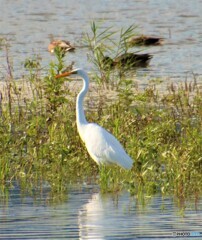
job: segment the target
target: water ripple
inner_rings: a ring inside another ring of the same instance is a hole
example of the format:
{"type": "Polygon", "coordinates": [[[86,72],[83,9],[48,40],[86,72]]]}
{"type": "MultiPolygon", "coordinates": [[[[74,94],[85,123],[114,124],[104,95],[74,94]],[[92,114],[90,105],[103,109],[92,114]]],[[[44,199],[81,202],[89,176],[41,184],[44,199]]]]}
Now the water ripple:
{"type": "MultiPolygon", "coordinates": [[[[27,196],[21,197],[19,187],[16,185],[10,192],[10,196],[8,202],[0,203],[0,239],[134,239],[138,238],[147,239],[168,239],[173,237],[173,232],[191,231],[199,232],[202,228],[202,217],[201,210],[196,210],[187,203],[187,208],[182,216],[172,198],[167,197],[163,199],[160,195],[154,196],[145,206],[138,203],[135,197],[131,197],[127,192],[123,192],[119,195],[107,194],[102,195],[98,190],[94,188],[72,189],[69,193],[66,201],[59,204],[48,204],[47,200],[48,194],[45,194],[38,199],[27,196]]],[[[201,209],[202,202],[198,202],[198,209],[201,209]]]]}

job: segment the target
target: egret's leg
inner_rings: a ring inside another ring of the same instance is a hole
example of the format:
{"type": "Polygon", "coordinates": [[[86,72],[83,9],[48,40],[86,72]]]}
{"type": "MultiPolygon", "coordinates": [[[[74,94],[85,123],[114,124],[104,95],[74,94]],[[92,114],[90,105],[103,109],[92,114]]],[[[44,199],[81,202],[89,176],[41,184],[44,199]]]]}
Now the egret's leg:
{"type": "Polygon", "coordinates": [[[111,169],[110,167],[103,164],[104,165],[100,165],[99,170],[99,176],[100,176],[99,180],[100,186],[102,190],[103,191],[107,191],[109,190],[110,178],[111,169]]]}

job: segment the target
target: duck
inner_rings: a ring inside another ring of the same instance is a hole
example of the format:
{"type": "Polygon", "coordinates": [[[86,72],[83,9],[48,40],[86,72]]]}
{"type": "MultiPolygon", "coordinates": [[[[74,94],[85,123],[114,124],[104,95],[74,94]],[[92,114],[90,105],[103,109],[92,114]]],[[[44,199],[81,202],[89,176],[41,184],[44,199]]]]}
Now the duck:
{"type": "Polygon", "coordinates": [[[130,68],[143,67],[147,67],[149,63],[151,58],[152,58],[152,55],[147,53],[143,54],[129,53],[124,53],[113,59],[108,56],[104,56],[102,60],[102,64],[107,68],[112,68],[117,66],[119,67],[123,67],[125,66],[130,68]]]}
{"type": "Polygon", "coordinates": [[[57,46],[61,48],[62,50],[62,51],[66,52],[70,51],[68,52],[73,52],[75,49],[75,47],[71,45],[69,41],[63,40],[53,40],[53,42],[52,40],[48,46],[48,51],[52,53],[54,52],[54,50],[57,46]]]}
{"type": "Polygon", "coordinates": [[[151,58],[152,58],[152,55],[147,53],[143,54],[127,53],[125,53],[119,56],[114,59],[115,65],[122,66],[127,65],[127,64],[132,67],[144,67],[148,66],[149,63],[151,58]]]}
{"type": "Polygon", "coordinates": [[[128,45],[134,46],[138,45],[139,46],[144,46],[161,45],[163,41],[163,38],[159,37],[153,36],[139,35],[141,36],[136,36],[131,38],[128,43],[130,44],[128,45]]]}

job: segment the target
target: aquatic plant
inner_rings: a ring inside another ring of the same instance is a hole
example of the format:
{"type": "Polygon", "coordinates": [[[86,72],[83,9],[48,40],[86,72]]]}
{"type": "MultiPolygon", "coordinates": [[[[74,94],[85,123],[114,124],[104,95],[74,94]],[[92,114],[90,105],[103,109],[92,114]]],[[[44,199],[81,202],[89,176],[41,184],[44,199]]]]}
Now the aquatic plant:
{"type": "MultiPolygon", "coordinates": [[[[194,196],[197,200],[201,192],[202,136],[202,89],[193,76],[192,83],[171,84],[165,92],[159,93],[153,86],[149,86],[143,90],[134,87],[134,81],[130,77],[115,73],[111,70],[102,68],[101,64],[96,62],[103,53],[100,44],[96,39],[103,37],[102,41],[113,35],[108,29],[100,35],[93,25],[95,43],[92,47],[96,57],[90,62],[95,64],[95,71],[90,72],[93,80],[101,86],[111,89],[116,78],[116,96],[113,101],[104,100],[98,95],[98,107],[86,113],[89,121],[97,122],[115,135],[127,150],[135,162],[132,170],[128,171],[112,166],[106,166],[100,172],[97,166],[90,158],[78,135],[75,120],[75,100],[68,84],[64,78],[55,80],[55,75],[62,72],[66,66],[64,66],[64,55],[55,50],[56,61],[50,63],[49,70],[44,77],[41,72],[40,59],[35,56],[25,61],[27,73],[22,80],[16,81],[13,77],[11,65],[8,60],[8,74],[5,78],[5,82],[0,92],[0,184],[3,188],[14,180],[19,182],[23,189],[35,188],[34,186],[46,183],[50,187],[52,196],[57,196],[62,200],[69,184],[78,183],[98,183],[103,192],[115,192],[125,188],[133,194],[139,196],[144,193],[150,196],[158,191],[164,195],[172,194],[182,202],[190,196],[194,196]]],[[[107,49],[108,42],[104,48],[107,49]]]]}
{"type": "MultiPolygon", "coordinates": [[[[120,31],[115,30],[111,27],[102,30],[102,28],[93,21],[91,24],[91,32],[84,35],[84,44],[89,46],[88,60],[93,64],[94,76],[93,76],[97,83],[107,88],[113,87],[118,85],[119,83],[120,76],[124,75],[127,70],[131,68],[131,62],[126,63],[120,67],[117,67],[115,71],[112,67],[114,64],[113,59],[115,59],[121,55],[128,54],[128,43],[127,45],[128,40],[134,35],[134,31],[137,27],[132,25],[125,29],[121,29],[120,31]]],[[[116,65],[119,66],[119,64],[116,65]]]]}

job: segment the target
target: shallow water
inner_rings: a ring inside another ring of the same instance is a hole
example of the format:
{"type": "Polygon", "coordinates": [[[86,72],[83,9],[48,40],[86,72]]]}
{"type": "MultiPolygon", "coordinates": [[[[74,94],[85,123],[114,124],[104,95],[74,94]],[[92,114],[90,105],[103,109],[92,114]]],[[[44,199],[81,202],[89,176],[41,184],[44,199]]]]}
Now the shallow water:
{"type": "MultiPolygon", "coordinates": [[[[70,0],[31,1],[15,0],[0,0],[1,7],[0,22],[0,37],[8,38],[11,46],[9,54],[14,66],[14,77],[21,77],[24,72],[23,61],[34,54],[39,54],[42,58],[42,67],[47,68],[49,61],[54,59],[47,51],[50,35],[67,40],[79,46],[83,32],[89,32],[90,26],[90,21],[95,20],[103,23],[103,28],[112,26],[116,29],[134,24],[139,26],[139,33],[161,36],[165,38],[164,45],[142,49],[154,55],[149,68],[137,70],[137,78],[143,80],[143,85],[153,77],[162,77],[181,82],[187,78],[193,79],[192,72],[201,82],[202,68],[201,56],[202,52],[202,0],[194,0],[190,1],[184,0],[142,0],[131,1],[125,0],[97,1],[89,0],[87,5],[85,0],[74,1],[70,0]]],[[[173,232],[187,231],[193,235],[202,230],[202,215],[201,208],[202,202],[198,202],[197,212],[193,204],[188,203],[184,213],[184,217],[182,217],[172,198],[168,197],[163,200],[159,195],[152,198],[144,208],[135,198],[130,197],[128,193],[124,192],[118,196],[110,194],[101,195],[97,187],[86,187],[74,188],[69,191],[66,201],[56,204],[51,204],[52,200],[49,195],[49,189],[44,188],[40,197],[34,198],[27,194],[21,196],[19,187],[15,185],[10,191],[8,201],[0,201],[0,239],[133,239],[137,238],[148,239],[173,239],[173,232]]],[[[68,55],[67,63],[75,61],[75,66],[91,70],[91,66],[87,61],[88,48],[79,48],[76,53],[68,55]]],[[[0,80],[7,74],[6,65],[6,59],[4,51],[0,51],[0,80]]]]}
{"type": "Polygon", "coordinates": [[[52,200],[49,194],[50,189],[46,188],[42,189],[40,195],[35,197],[30,197],[29,194],[21,194],[18,185],[9,190],[9,198],[5,201],[0,201],[0,239],[134,239],[138,238],[145,239],[172,239],[176,231],[179,234],[199,235],[202,228],[202,214],[201,210],[202,202],[198,202],[197,207],[192,203],[186,203],[186,208],[183,215],[170,196],[163,199],[160,195],[155,196],[147,200],[147,204],[143,204],[134,197],[130,197],[129,193],[123,192],[117,195],[113,194],[101,194],[97,186],[83,186],[71,188],[64,202],[55,204],[51,203],[52,200]]]}
{"type": "MultiPolygon", "coordinates": [[[[141,69],[137,71],[137,78],[147,75],[144,81],[160,76],[171,79],[175,81],[182,80],[189,78],[193,80],[193,72],[201,82],[202,68],[202,63],[201,59],[202,51],[202,0],[195,0],[191,1],[183,0],[176,1],[172,0],[167,1],[163,0],[141,0],[131,1],[125,0],[97,1],[89,0],[88,4],[83,0],[74,1],[72,0],[52,0],[48,2],[38,0],[34,1],[12,0],[7,1],[0,0],[1,7],[0,24],[0,37],[7,37],[10,41],[10,55],[14,65],[14,77],[20,77],[24,71],[22,62],[27,58],[35,54],[39,54],[42,58],[42,66],[47,68],[49,60],[53,59],[47,51],[50,36],[68,40],[74,44],[79,45],[84,32],[89,32],[90,28],[90,23],[92,20],[103,23],[103,27],[113,26],[117,30],[123,27],[127,27],[133,24],[139,26],[137,32],[148,35],[157,35],[165,38],[165,42],[163,46],[145,48],[144,52],[152,53],[154,56],[148,69],[141,69]]],[[[92,66],[87,61],[88,48],[80,48],[73,54],[69,54],[67,62],[75,61],[75,66],[91,70],[92,66]]],[[[1,76],[2,80],[6,73],[6,62],[4,53],[0,51],[0,62],[1,76]]]]}

